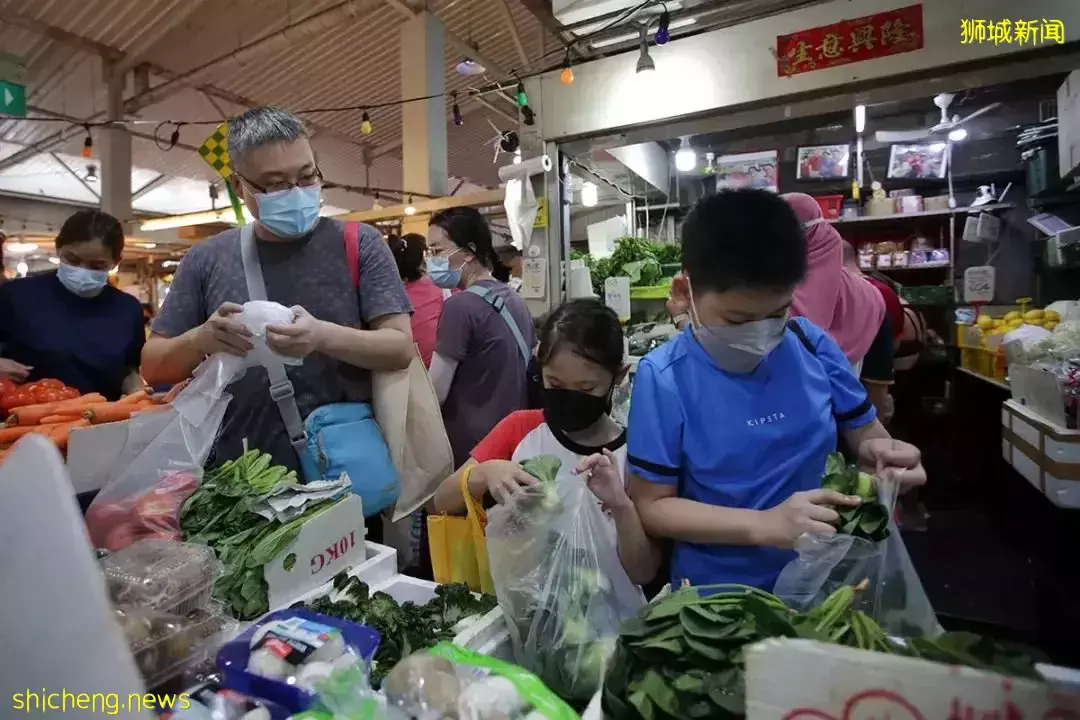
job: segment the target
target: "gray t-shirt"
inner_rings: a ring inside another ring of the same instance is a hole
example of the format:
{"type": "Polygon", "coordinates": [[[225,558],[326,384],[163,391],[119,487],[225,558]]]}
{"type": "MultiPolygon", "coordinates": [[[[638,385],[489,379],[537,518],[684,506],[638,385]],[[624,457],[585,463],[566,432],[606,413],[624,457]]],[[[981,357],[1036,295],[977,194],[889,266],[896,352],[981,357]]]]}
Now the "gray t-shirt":
{"type": "MultiPolygon", "coordinates": [[[[269,300],[288,306],[300,305],[318,319],[355,328],[380,316],[409,313],[411,308],[392,255],[377,229],[361,224],[359,238],[359,294],[346,263],[342,222],[323,217],[310,235],[294,241],[256,242],[269,300]]],[[[178,268],[163,307],[152,323],[152,332],[173,338],[202,324],[224,302],[244,303],[249,300],[240,249],[240,229],[225,231],[191,248],[178,268]]],[[[227,388],[232,397],[215,450],[215,457],[222,460],[239,456],[245,437],[250,447],[272,453],[275,463],[295,468],[299,466],[276,405],[271,401],[266,371],[256,366],[227,388]]],[[[370,372],[315,352],[297,366],[286,366],[302,418],[324,404],[345,401],[371,401],[370,372]]]]}
{"type": "MultiPolygon", "coordinates": [[[[527,407],[527,368],[513,334],[500,314],[483,298],[470,292],[460,292],[445,301],[437,333],[436,354],[458,362],[448,396],[442,407],[445,426],[454,453],[455,465],[459,467],[467,461],[473,448],[500,421],[512,412],[527,407]]],[[[504,299],[530,351],[534,343],[533,321],[525,302],[505,284],[494,280],[479,282],[504,299]]]]}

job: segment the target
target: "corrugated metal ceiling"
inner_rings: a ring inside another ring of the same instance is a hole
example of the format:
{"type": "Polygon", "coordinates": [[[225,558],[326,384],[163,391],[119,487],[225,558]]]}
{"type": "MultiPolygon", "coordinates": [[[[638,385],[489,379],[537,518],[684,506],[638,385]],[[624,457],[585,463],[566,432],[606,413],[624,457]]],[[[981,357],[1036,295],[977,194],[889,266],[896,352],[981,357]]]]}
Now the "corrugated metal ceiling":
{"type": "MultiPolygon", "coordinates": [[[[339,0],[239,0],[227,3],[189,0],[11,0],[0,3],[0,11],[71,35],[67,42],[0,20],[0,48],[25,60],[29,105],[73,118],[90,118],[104,111],[103,60],[92,50],[141,51],[145,61],[178,75],[313,15],[343,5],[339,0]],[[78,47],[79,39],[87,41],[92,51],[78,47]]],[[[243,66],[230,58],[204,75],[199,82],[251,101],[296,109],[390,102],[400,98],[400,43],[396,40],[405,15],[388,0],[370,0],[352,5],[354,17],[306,36],[290,31],[288,52],[265,52],[248,58],[243,66]]],[[[325,132],[317,133],[315,144],[329,179],[352,185],[400,186],[401,108],[389,107],[370,111],[375,132],[366,138],[361,135],[359,112],[316,113],[307,117],[325,132]],[[365,146],[375,159],[368,173],[364,167],[365,146]]],[[[504,1],[531,64],[543,65],[545,47],[556,43],[518,0],[436,0],[431,8],[450,32],[475,45],[491,63],[489,79],[504,79],[505,73],[525,69],[501,7],[504,1]]],[[[513,103],[488,96],[502,114],[467,101],[465,92],[476,79],[460,77],[453,69],[463,54],[448,41],[446,48],[447,91],[462,93],[460,105],[467,118],[461,128],[448,123],[448,166],[450,174],[481,185],[497,183],[488,142],[494,135],[489,119],[505,130],[516,113],[513,103]]],[[[136,166],[194,178],[213,178],[194,153],[179,148],[164,154],[150,140],[135,139],[136,166]]],[[[220,113],[202,92],[187,89],[140,110],[136,116],[148,119],[214,119],[220,113]]],[[[0,138],[25,145],[50,137],[66,126],[59,124],[1,122],[0,138]]],[[[186,126],[181,129],[181,143],[197,147],[211,129],[204,126],[186,126]]],[[[78,155],[82,133],[68,128],[68,140],[52,149],[78,155]]],[[[219,98],[214,100],[225,114],[242,109],[219,98]]],[[[354,196],[348,208],[367,204],[354,196]]],[[[140,126],[135,131],[150,134],[153,126],[140,126]]],[[[155,75],[155,85],[169,78],[155,75]]]]}

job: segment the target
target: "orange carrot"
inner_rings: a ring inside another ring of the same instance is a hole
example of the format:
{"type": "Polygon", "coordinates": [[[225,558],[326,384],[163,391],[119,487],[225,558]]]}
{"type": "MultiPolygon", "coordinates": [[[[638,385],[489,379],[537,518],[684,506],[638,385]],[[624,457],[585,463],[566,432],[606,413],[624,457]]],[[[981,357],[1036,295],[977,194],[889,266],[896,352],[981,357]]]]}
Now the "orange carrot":
{"type": "Polygon", "coordinates": [[[12,443],[25,435],[33,433],[39,433],[48,436],[57,425],[14,426],[0,429],[0,444],[12,443]]]}
{"type": "Polygon", "coordinates": [[[54,414],[45,417],[39,422],[39,426],[57,424],[71,422],[81,419],[82,415],[79,413],[64,413],[59,411],[54,414]]]}
{"type": "Polygon", "coordinates": [[[125,420],[138,408],[130,404],[108,403],[90,405],[83,413],[83,417],[95,425],[100,424],[125,420]]]}
{"type": "Polygon", "coordinates": [[[67,446],[70,432],[73,428],[81,427],[91,424],[85,418],[77,421],[56,425],[50,434],[50,438],[57,446],[61,450],[65,450],[67,446]]]}
{"type": "Polygon", "coordinates": [[[58,403],[58,407],[82,406],[90,404],[104,403],[108,401],[104,396],[98,393],[91,393],[85,395],[58,403]]]}
{"type": "Polygon", "coordinates": [[[135,412],[139,414],[161,412],[170,410],[173,406],[166,404],[149,403],[145,405],[141,404],[135,408],[135,412]]]}
{"type": "Polygon", "coordinates": [[[42,404],[29,405],[13,409],[10,413],[6,422],[9,427],[14,426],[27,426],[38,425],[43,418],[53,415],[58,404],[56,403],[44,403],[42,404]]]}
{"type": "Polygon", "coordinates": [[[141,390],[122,397],[118,402],[118,404],[138,404],[148,399],[148,392],[141,390]]]}

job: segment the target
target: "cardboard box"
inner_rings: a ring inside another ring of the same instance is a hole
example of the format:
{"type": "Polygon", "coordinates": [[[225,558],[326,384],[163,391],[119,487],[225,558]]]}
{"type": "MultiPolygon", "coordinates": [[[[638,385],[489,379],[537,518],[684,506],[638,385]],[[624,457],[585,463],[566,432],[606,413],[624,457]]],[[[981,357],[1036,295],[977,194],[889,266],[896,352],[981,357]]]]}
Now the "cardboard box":
{"type": "Polygon", "coordinates": [[[287,607],[306,594],[330,582],[337,573],[349,567],[361,565],[366,558],[365,521],[360,497],[351,495],[304,524],[295,541],[264,568],[264,576],[268,586],[269,608],[287,607]]]}
{"type": "MultiPolygon", "coordinates": [[[[359,564],[348,569],[348,574],[358,578],[372,587],[385,582],[397,574],[396,549],[371,542],[364,542],[364,557],[359,564]]],[[[334,592],[332,577],[331,580],[315,588],[297,595],[291,598],[280,606],[271,605],[271,612],[287,608],[299,601],[307,602],[322,596],[329,595],[334,592]]]]}
{"type": "Polygon", "coordinates": [[[130,464],[164,429],[175,416],[174,412],[169,411],[141,415],[136,423],[130,420],[75,429],[70,432],[67,454],[67,468],[76,494],[100,490],[104,485],[121,474],[130,464]]]}
{"type": "Polygon", "coordinates": [[[922,660],[800,640],[770,640],[750,647],[746,655],[746,688],[748,720],[807,720],[814,719],[857,720],[868,718],[916,719],[921,718],[1072,718],[1080,714],[1080,693],[1051,683],[1041,683],[922,660]]]}
{"type": "Polygon", "coordinates": [[[1002,433],[1002,450],[1004,459],[1037,489],[1056,505],[1067,508],[1080,508],[1080,430],[1070,430],[1051,421],[1040,413],[1014,399],[1010,399],[1003,404],[1001,413],[1002,433]]]}

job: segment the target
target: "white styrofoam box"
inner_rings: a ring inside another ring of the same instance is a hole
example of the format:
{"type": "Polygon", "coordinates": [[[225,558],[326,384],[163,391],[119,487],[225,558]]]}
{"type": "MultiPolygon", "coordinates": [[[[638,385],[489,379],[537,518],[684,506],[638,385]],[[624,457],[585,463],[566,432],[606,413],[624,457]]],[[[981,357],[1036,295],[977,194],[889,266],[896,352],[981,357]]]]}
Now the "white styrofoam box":
{"type": "Polygon", "coordinates": [[[913,658],[870,652],[805,640],[775,639],[755,644],[746,650],[746,683],[747,717],[756,720],[890,717],[917,718],[976,717],[1019,717],[1032,718],[1075,717],[1080,711],[1080,693],[1058,685],[1015,678],[913,658]]]}
{"type": "Polygon", "coordinates": [[[140,414],[138,422],[124,421],[73,429],[70,434],[67,452],[67,468],[76,494],[100,490],[110,479],[119,476],[118,471],[127,467],[169,424],[175,417],[175,412],[140,414]]]}
{"type": "Polygon", "coordinates": [[[340,571],[361,564],[366,559],[364,514],[360,497],[352,494],[302,525],[296,540],[265,566],[264,575],[268,586],[269,608],[286,607],[304,595],[326,584],[340,571]]]}
{"type": "MultiPolygon", "coordinates": [[[[365,542],[363,560],[357,565],[347,570],[349,575],[357,577],[371,587],[385,582],[396,574],[396,549],[371,542],[365,542]]],[[[334,593],[333,578],[320,586],[294,597],[282,606],[271,606],[271,612],[289,607],[297,602],[307,602],[316,598],[334,593]]]]}
{"type": "MultiPolygon", "coordinates": [[[[482,648],[491,647],[493,651],[503,652],[502,641],[509,647],[509,633],[501,607],[497,607],[482,615],[464,619],[455,627],[457,631],[452,641],[456,645],[483,652],[482,648]]],[[[433,598],[439,584],[405,575],[397,575],[380,585],[371,587],[373,593],[379,591],[387,593],[399,603],[410,602],[424,604],[433,598]]]]}
{"type": "Polygon", "coordinates": [[[1080,508],[1080,481],[1077,477],[1077,470],[1080,466],[1080,431],[1067,429],[1051,422],[1039,412],[1011,398],[1003,404],[1002,415],[1003,441],[1003,455],[1016,471],[1058,507],[1080,508]]]}

